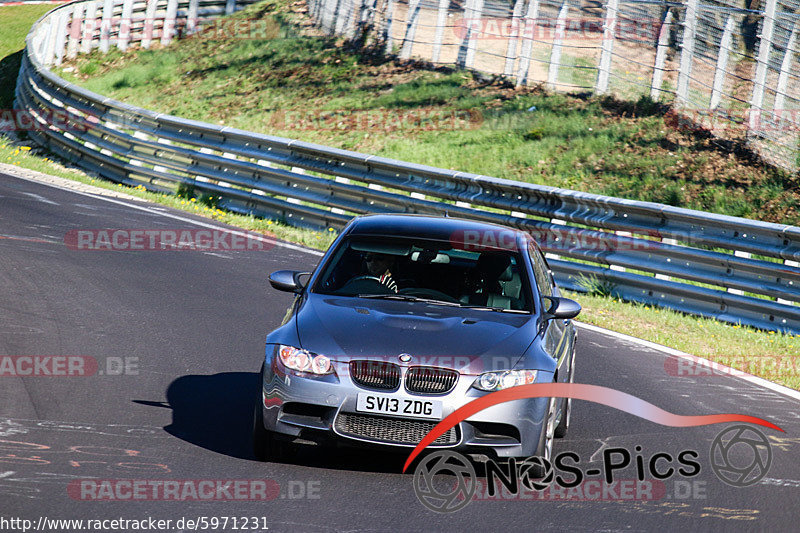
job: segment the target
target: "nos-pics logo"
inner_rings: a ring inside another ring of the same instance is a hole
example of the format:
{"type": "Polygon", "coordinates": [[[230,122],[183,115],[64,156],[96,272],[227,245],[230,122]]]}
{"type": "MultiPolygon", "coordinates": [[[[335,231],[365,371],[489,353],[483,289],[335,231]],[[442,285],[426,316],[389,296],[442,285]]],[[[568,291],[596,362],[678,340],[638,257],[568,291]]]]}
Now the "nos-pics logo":
{"type": "MultiPolygon", "coordinates": [[[[414,472],[413,483],[416,496],[423,505],[433,511],[443,513],[455,512],[467,506],[474,498],[480,484],[475,468],[468,458],[459,453],[447,450],[442,450],[429,454],[421,459],[414,472]]],[[[729,485],[740,488],[756,484],[767,475],[772,461],[772,451],[767,437],[760,431],[748,425],[736,425],[727,428],[716,435],[712,442],[709,455],[712,470],[721,481],[729,485]]],[[[552,464],[544,458],[531,457],[517,464],[516,472],[509,472],[520,482],[513,484],[533,491],[542,491],[551,485],[555,478],[552,464]]]]}

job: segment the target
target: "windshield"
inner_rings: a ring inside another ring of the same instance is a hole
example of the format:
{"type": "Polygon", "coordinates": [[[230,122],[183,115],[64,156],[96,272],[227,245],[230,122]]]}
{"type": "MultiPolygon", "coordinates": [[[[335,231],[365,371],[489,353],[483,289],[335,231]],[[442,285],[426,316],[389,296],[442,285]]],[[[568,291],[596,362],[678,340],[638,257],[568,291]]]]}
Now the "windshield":
{"type": "Polygon", "coordinates": [[[442,305],[454,305],[498,311],[531,312],[527,274],[521,262],[521,255],[515,250],[491,250],[477,251],[457,249],[447,242],[414,239],[354,237],[343,241],[330,260],[312,292],[332,295],[405,300],[419,300],[442,305]]]}

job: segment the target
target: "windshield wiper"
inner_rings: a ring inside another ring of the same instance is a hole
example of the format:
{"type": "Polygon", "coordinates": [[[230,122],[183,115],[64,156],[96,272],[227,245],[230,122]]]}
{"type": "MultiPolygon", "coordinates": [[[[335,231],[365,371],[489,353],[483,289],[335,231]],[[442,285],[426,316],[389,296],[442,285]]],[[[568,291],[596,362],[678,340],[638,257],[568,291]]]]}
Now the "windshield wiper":
{"type": "Polygon", "coordinates": [[[360,294],[356,297],[371,299],[381,299],[396,300],[414,302],[419,302],[440,305],[460,307],[462,305],[458,303],[426,298],[403,294],[393,294],[360,294]]]}
{"type": "Polygon", "coordinates": [[[510,309],[499,307],[492,306],[474,305],[460,304],[460,307],[478,310],[492,311],[499,312],[511,313],[522,314],[530,314],[529,311],[522,310],[510,309]]]}

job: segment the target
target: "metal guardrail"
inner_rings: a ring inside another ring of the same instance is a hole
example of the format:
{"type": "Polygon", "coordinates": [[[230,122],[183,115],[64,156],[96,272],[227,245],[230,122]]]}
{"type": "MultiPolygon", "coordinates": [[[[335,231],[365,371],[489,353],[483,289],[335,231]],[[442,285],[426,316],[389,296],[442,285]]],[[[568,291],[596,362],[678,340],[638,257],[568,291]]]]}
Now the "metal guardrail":
{"type": "MultiPolygon", "coordinates": [[[[66,82],[47,68],[71,47],[82,50],[100,46],[100,31],[85,32],[87,21],[74,14],[89,12],[93,3],[98,22],[102,18],[100,3],[83,0],[57,7],[39,20],[29,33],[16,87],[16,105],[36,122],[29,135],[36,142],[90,172],[120,183],[173,193],[179,185],[219,198],[222,208],[281,219],[298,226],[341,228],[355,214],[381,212],[444,214],[499,223],[530,231],[547,252],[558,283],[569,288],[585,291],[585,277],[597,279],[623,298],[759,328],[800,333],[800,228],[518,182],[414,164],[179,118],[127,105],[66,82]],[[79,42],[69,42],[77,34],[79,42]]],[[[165,16],[174,0],[124,1],[122,11],[135,16],[165,16]]],[[[190,0],[188,11],[227,4],[231,2],[190,0]]],[[[131,32],[124,46],[157,35],[131,32]]]]}

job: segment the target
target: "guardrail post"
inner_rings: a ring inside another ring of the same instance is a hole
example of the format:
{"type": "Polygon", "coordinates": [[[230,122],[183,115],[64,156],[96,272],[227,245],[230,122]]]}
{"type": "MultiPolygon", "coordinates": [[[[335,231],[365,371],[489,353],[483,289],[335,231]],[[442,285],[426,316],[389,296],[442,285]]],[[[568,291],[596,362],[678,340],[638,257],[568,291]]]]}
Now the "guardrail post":
{"type": "Polygon", "coordinates": [[[54,65],[61,65],[64,56],[67,33],[67,28],[69,17],[71,13],[71,7],[64,7],[57,12],[57,24],[55,28],[55,56],[54,65]]]}
{"type": "Polygon", "coordinates": [[[417,25],[419,20],[420,8],[420,0],[410,0],[407,15],[407,21],[406,29],[400,54],[400,59],[409,59],[411,55],[417,25]]]}
{"type": "Polygon", "coordinates": [[[473,67],[476,53],[477,41],[482,32],[481,23],[482,13],[484,6],[484,0],[474,0],[472,11],[473,20],[468,21],[468,25],[472,28],[469,32],[469,37],[465,61],[465,67],[469,68],[473,67]]]}
{"type": "Polygon", "coordinates": [[[536,36],[537,22],[539,15],[539,0],[529,0],[525,18],[522,25],[526,30],[523,35],[520,57],[519,68],[517,76],[516,86],[526,85],[529,72],[533,42],[534,37],[536,36]],[[530,36],[527,35],[527,29],[530,29],[530,36]]]}
{"type": "Polygon", "coordinates": [[[162,28],[162,32],[160,40],[162,45],[168,45],[171,41],[175,32],[178,0],[168,0],[162,28]]]}
{"type": "Polygon", "coordinates": [[[781,68],[777,84],[774,108],[779,113],[784,116],[788,116],[784,111],[786,93],[792,62],[794,58],[798,30],[796,23],[792,29],[782,61],[781,68]]]}
{"type": "Polygon", "coordinates": [[[97,26],[97,14],[98,2],[92,1],[87,4],[86,13],[82,36],[81,35],[80,52],[85,54],[91,51],[94,35],[94,31],[97,26]]]}
{"type": "Polygon", "coordinates": [[[566,19],[569,9],[569,4],[565,1],[560,10],[556,24],[556,31],[550,58],[550,64],[548,70],[548,78],[547,85],[552,91],[556,88],[558,81],[558,73],[561,59],[562,45],[565,34],[566,19]]]}
{"type": "Polygon", "coordinates": [[[524,0],[516,0],[513,8],[511,20],[511,35],[509,35],[506,53],[506,59],[504,67],[504,75],[509,77],[513,75],[514,64],[516,60],[519,37],[521,33],[520,20],[522,16],[522,12],[524,5],[524,0]]]}
{"type": "Polygon", "coordinates": [[[619,0],[608,0],[604,20],[604,29],[598,71],[598,75],[595,88],[595,92],[600,95],[604,94],[608,91],[614,41],[618,19],[619,0]]]}
{"type": "Polygon", "coordinates": [[[67,53],[66,55],[68,59],[74,59],[77,55],[79,44],[80,42],[83,19],[84,3],[78,3],[74,5],[71,21],[69,27],[69,38],[67,46],[67,53]]]}
{"type": "Polygon", "coordinates": [[[709,108],[712,110],[716,109],[720,104],[730,52],[732,41],[732,37],[734,24],[734,20],[732,16],[728,16],[723,34],[720,43],[720,47],[716,67],[709,108]]]}
{"type": "Polygon", "coordinates": [[[685,6],[685,12],[683,26],[683,36],[681,48],[678,81],[676,95],[678,105],[685,106],[688,102],[688,93],[694,53],[698,0],[687,0],[685,6]]]}
{"type": "Polygon", "coordinates": [[[438,63],[440,59],[444,30],[447,22],[447,16],[448,12],[449,0],[439,0],[437,19],[431,63],[438,63]]]}
{"type": "MultiPolygon", "coordinates": [[[[114,0],[103,0],[103,18],[100,23],[100,51],[105,54],[108,50],[108,45],[111,33],[111,16],[114,10],[114,0]]],[[[179,0],[174,0],[172,1],[176,2],[179,0]]]]}
{"type": "Polygon", "coordinates": [[[130,40],[131,26],[131,22],[133,7],[133,0],[124,0],[123,4],[121,17],[118,29],[117,48],[122,51],[126,50],[130,40]]]}
{"type": "Polygon", "coordinates": [[[146,50],[151,46],[154,29],[155,17],[158,1],[159,0],[148,0],[147,7],[146,7],[144,24],[142,37],[139,45],[146,50]]]}
{"type": "Polygon", "coordinates": [[[669,48],[669,40],[671,28],[674,18],[673,9],[668,9],[665,15],[660,28],[653,73],[651,84],[650,98],[654,101],[659,101],[662,90],[663,80],[663,75],[665,68],[667,52],[669,48]]]}
{"type": "Polygon", "coordinates": [[[236,10],[236,1],[238,0],[227,0],[226,2],[225,15],[229,15],[235,12],[236,10]]]}
{"type": "Polygon", "coordinates": [[[764,94],[768,69],[769,56],[771,55],[777,0],[768,0],[765,8],[759,41],[756,71],[754,79],[753,91],[750,104],[749,123],[749,129],[752,131],[757,131],[762,120],[761,113],[763,106],[764,94]]]}

